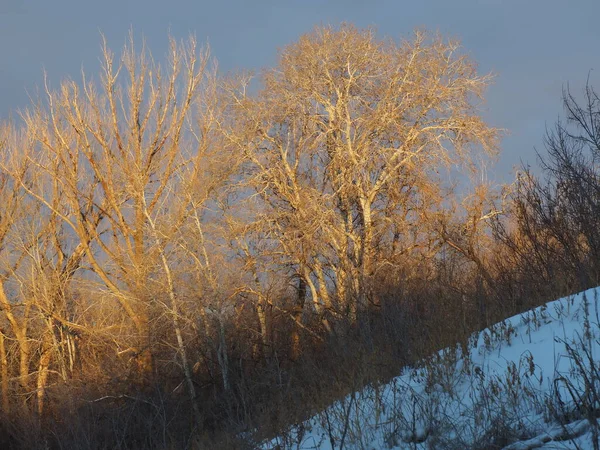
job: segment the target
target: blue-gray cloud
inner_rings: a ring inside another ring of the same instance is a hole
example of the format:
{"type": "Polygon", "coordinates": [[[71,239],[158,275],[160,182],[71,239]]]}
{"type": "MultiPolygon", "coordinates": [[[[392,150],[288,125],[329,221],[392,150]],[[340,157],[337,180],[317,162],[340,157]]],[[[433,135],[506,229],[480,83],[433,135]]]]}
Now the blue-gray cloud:
{"type": "Polygon", "coordinates": [[[0,0],[0,15],[19,14],[25,13],[26,9],[23,0],[0,0]]]}

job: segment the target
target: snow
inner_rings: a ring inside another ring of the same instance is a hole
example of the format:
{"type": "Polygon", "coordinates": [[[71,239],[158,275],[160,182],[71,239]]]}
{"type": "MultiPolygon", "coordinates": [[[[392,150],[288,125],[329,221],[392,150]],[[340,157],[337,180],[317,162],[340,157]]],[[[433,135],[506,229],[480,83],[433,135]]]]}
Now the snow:
{"type": "Polygon", "coordinates": [[[534,449],[593,449],[594,424],[600,408],[600,365],[597,359],[600,350],[599,287],[552,302],[506,320],[472,336],[463,355],[461,346],[445,349],[424,361],[417,367],[405,368],[402,374],[383,386],[369,386],[342,399],[303,423],[294,426],[259,447],[265,450],[288,449],[306,450],[311,449],[335,450],[343,448],[372,450],[395,449],[437,449],[502,448],[515,450],[534,449]]]}

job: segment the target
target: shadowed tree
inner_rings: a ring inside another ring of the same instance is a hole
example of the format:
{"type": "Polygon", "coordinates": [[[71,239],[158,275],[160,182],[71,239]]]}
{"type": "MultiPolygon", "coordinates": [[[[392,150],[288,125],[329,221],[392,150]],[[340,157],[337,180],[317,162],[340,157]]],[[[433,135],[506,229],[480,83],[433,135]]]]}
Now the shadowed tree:
{"type": "Polygon", "coordinates": [[[539,177],[526,168],[518,174],[508,205],[511,209],[511,223],[497,222],[496,234],[511,250],[512,264],[520,275],[526,278],[524,285],[547,296],[565,295],[597,285],[600,281],[600,234],[598,230],[598,218],[600,214],[600,97],[594,88],[587,84],[581,99],[576,98],[567,88],[563,93],[563,105],[566,117],[560,120],[546,133],[544,144],[547,154],[539,154],[541,173],[539,177]]]}

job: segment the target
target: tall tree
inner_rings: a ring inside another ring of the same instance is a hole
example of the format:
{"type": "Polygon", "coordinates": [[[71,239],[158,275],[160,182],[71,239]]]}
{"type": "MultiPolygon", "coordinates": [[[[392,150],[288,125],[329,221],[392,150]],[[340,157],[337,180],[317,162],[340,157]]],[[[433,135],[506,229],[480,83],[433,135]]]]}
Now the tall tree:
{"type": "Polygon", "coordinates": [[[162,218],[179,206],[180,210],[172,226],[175,230],[185,218],[186,207],[172,202],[178,185],[190,184],[189,180],[182,182],[183,170],[192,177],[202,173],[203,167],[197,167],[203,154],[202,124],[193,123],[192,113],[199,104],[199,98],[207,76],[208,50],[198,51],[195,41],[180,45],[172,40],[166,69],[161,68],[144,46],[138,53],[132,36],[118,61],[104,44],[100,85],[84,77],[82,84],[69,80],[63,82],[59,92],[46,88],[47,101],[24,115],[27,129],[34,148],[28,158],[33,169],[45,174],[55,189],[41,183],[32,186],[21,184],[29,193],[66,224],[94,274],[123,309],[135,327],[137,338],[131,349],[144,373],[152,372],[152,320],[160,305],[151,289],[154,274],[163,272],[165,268],[163,241],[157,233],[162,218]],[[194,129],[194,133],[185,133],[190,123],[194,129]]]}
{"type": "Polygon", "coordinates": [[[307,284],[315,311],[334,310],[355,321],[371,300],[369,281],[379,268],[393,260],[389,247],[401,252],[412,251],[424,242],[423,235],[427,234],[424,212],[442,209],[453,188],[441,174],[445,168],[470,167],[475,153],[493,153],[499,132],[482,121],[478,107],[491,77],[478,75],[474,64],[462,53],[457,42],[416,32],[413,39],[400,42],[376,39],[374,29],[361,30],[349,25],[338,27],[319,27],[282,50],[277,67],[264,72],[261,89],[255,96],[246,88],[230,90],[232,111],[237,115],[236,126],[226,130],[228,139],[242,151],[247,165],[247,183],[261,203],[256,219],[270,255],[275,256],[307,284]],[[335,293],[340,304],[335,304],[331,292],[335,293]]]}

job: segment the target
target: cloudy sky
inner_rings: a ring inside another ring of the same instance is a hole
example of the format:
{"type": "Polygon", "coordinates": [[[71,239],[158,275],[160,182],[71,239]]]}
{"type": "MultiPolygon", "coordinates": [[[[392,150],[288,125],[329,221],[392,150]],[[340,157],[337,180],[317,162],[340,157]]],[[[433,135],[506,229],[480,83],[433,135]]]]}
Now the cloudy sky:
{"type": "Polygon", "coordinates": [[[42,82],[42,74],[45,69],[53,86],[68,74],[77,79],[83,66],[88,73],[97,72],[100,49],[100,32],[104,33],[111,47],[117,50],[123,45],[129,29],[145,37],[155,57],[166,55],[168,32],[178,39],[194,33],[200,42],[208,42],[222,70],[255,69],[274,64],[278,50],[318,24],[338,24],[344,20],[360,26],[375,26],[381,36],[406,37],[417,27],[435,31],[460,39],[465,49],[477,63],[482,73],[493,72],[497,78],[487,94],[486,118],[493,125],[507,129],[509,134],[502,143],[502,153],[493,176],[499,181],[508,181],[513,167],[524,161],[535,165],[534,147],[540,149],[546,124],[551,125],[561,113],[560,90],[568,82],[573,90],[580,90],[588,77],[600,90],[600,0],[594,0],[333,0],[95,0],[0,0],[0,118],[6,118],[13,112],[26,107],[42,82]]]}

